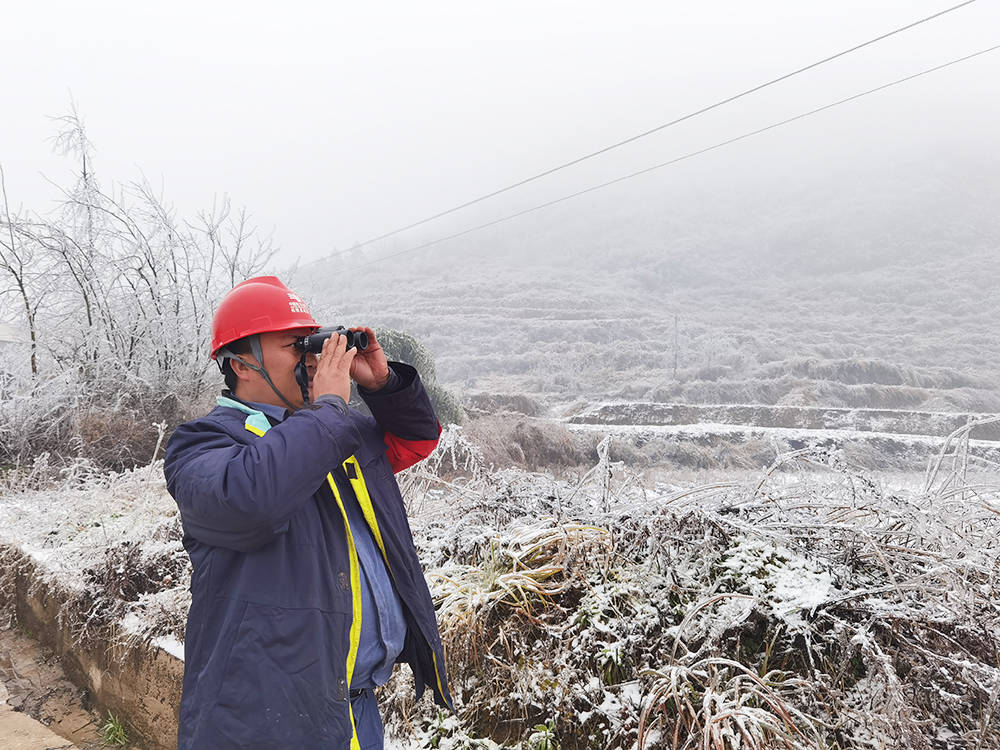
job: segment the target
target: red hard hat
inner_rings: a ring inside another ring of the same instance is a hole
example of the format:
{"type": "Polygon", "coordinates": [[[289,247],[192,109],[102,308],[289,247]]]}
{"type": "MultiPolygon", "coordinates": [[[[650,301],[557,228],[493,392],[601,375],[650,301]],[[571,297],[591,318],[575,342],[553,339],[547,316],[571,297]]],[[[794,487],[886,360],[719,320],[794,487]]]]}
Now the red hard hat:
{"type": "Polygon", "coordinates": [[[216,311],[213,322],[211,358],[215,359],[219,349],[243,337],[260,333],[303,328],[319,329],[319,325],[313,318],[303,300],[274,276],[263,276],[246,280],[235,287],[225,296],[216,311]]]}

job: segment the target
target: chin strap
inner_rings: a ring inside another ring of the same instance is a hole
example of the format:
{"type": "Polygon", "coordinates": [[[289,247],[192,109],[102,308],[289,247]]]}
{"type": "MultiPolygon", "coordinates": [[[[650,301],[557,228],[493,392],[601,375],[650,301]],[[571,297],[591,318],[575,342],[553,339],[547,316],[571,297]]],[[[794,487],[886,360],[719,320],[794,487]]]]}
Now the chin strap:
{"type": "MultiPolygon", "coordinates": [[[[251,352],[260,364],[260,366],[252,364],[225,348],[221,349],[217,352],[216,358],[221,371],[223,363],[227,360],[235,360],[261,375],[272,390],[291,411],[295,411],[299,408],[294,406],[274,384],[267,371],[263,366],[263,355],[258,334],[249,337],[251,352]]],[[[304,401],[308,405],[308,378],[305,367],[305,354],[295,368],[296,380],[302,390],[304,401]]]]}
{"type": "Polygon", "coordinates": [[[309,385],[308,374],[306,366],[306,354],[303,353],[299,362],[295,368],[295,378],[301,390],[304,405],[310,405],[309,392],[309,385]]]}

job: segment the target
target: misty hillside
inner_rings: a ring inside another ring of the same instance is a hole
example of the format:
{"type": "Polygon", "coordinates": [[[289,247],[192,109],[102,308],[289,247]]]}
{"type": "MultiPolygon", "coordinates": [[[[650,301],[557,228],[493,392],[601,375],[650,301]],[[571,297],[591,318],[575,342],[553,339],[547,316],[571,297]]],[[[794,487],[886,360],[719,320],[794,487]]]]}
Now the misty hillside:
{"type": "Polygon", "coordinates": [[[346,269],[378,257],[376,252],[303,268],[296,279],[323,316],[410,330],[432,348],[441,380],[471,390],[521,390],[547,397],[625,398],[702,403],[750,403],[977,411],[1000,411],[999,320],[1000,316],[1000,217],[995,210],[1000,181],[988,162],[952,159],[924,164],[913,160],[791,179],[786,174],[714,187],[705,180],[580,199],[449,243],[347,273],[346,269]]]}

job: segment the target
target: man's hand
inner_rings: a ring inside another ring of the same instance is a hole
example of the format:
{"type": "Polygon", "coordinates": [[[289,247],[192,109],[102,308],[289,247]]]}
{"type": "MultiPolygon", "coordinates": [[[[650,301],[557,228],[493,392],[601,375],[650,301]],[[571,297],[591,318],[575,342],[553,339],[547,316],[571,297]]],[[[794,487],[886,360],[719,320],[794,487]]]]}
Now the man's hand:
{"type": "Polygon", "coordinates": [[[386,357],[372,330],[366,327],[354,327],[349,330],[367,333],[368,341],[368,348],[363,351],[359,351],[351,366],[350,376],[362,387],[370,391],[380,390],[388,381],[390,373],[386,357]]]}
{"type": "Polygon", "coordinates": [[[346,403],[350,398],[350,382],[352,367],[357,352],[357,348],[346,349],[346,337],[338,334],[334,334],[324,342],[312,383],[313,400],[323,395],[330,394],[341,396],[346,403]]]}

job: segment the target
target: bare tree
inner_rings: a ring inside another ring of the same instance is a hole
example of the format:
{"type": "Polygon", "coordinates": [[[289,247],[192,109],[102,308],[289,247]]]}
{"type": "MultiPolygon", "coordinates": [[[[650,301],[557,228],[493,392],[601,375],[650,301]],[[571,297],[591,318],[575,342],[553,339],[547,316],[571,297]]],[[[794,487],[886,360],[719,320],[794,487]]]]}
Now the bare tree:
{"type": "Polygon", "coordinates": [[[35,248],[30,235],[24,231],[20,221],[11,216],[3,169],[0,165],[0,191],[2,195],[4,207],[4,220],[0,237],[0,270],[9,275],[14,284],[14,288],[0,290],[0,294],[13,292],[17,296],[22,307],[30,339],[30,365],[33,378],[37,378],[39,372],[37,351],[38,347],[38,334],[37,319],[44,292],[37,289],[40,272],[35,262],[35,248]]]}

